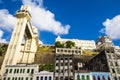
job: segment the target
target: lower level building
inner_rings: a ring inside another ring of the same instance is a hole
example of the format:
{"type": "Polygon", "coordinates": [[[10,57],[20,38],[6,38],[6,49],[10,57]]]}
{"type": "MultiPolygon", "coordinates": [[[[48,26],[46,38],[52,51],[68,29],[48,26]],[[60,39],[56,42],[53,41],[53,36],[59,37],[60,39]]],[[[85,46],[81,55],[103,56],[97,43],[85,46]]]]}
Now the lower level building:
{"type": "Polygon", "coordinates": [[[18,64],[16,65],[8,65],[5,67],[5,71],[2,77],[2,80],[35,80],[33,78],[33,74],[38,72],[39,68],[38,69],[38,65],[34,64],[28,64],[30,65],[24,64],[18,64]]]}
{"type": "Polygon", "coordinates": [[[53,72],[43,71],[36,73],[33,75],[33,80],[53,80],[53,72]]]}
{"type": "Polygon", "coordinates": [[[75,72],[75,75],[74,80],[112,80],[110,73],[106,72],[75,72]]]}
{"type": "Polygon", "coordinates": [[[56,54],[55,57],[55,66],[54,77],[55,75],[54,79],[55,78],[54,80],[73,80],[73,55],[69,54],[56,54]]]}

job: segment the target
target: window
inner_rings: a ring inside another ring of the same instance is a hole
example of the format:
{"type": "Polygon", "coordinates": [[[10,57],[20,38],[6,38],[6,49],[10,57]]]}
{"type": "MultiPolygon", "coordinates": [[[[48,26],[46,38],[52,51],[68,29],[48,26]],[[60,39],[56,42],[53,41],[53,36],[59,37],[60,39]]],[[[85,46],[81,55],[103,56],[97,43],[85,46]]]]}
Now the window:
{"type": "Polygon", "coordinates": [[[102,76],[102,80],[105,80],[105,78],[106,77],[102,76]]]}
{"type": "Polygon", "coordinates": [[[19,73],[19,69],[17,69],[17,73],[19,73]]]}
{"type": "Polygon", "coordinates": [[[115,71],[116,70],[112,69],[112,73],[115,73],[115,71]]]}
{"type": "Polygon", "coordinates": [[[27,73],[31,72],[30,71],[30,69],[27,69],[27,73]]]}
{"type": "Polygon", "coordinates": [[[118,66],[118,64],[119,63],[115,62],[115,66],[118,66]]]}
{"type": "Polygon", "coordinates": [[[109,61],[111,62],[109,62],[110,66],[113,66],[113,62],[109,61]]]}
{"type": "Polygon", "coordinates": [[[23,80],[23,77],[20,79],[23,80]]]}
{"type": "Polygon", "coordinates": [[[22,69],[20,69],[20,73],[22,73],[22,69]]]}
{"type": "Polygon", "coordinates": [[[52,76],[49,76],[49,80],[52,80],[51,77],[52,76]]]}
{"type": "Polygon", "coordinates": [[[6,80],[6,77],[4,77],[3,80],[6,80]]]}
{"type": "Polygon", "coordinates": [[[25,69],[23,69],[23,73],[25,73],[25,69]]]}
{"type": "Polygon", "coordinates": [[[98,80],[100,80],[100,76],[98,76],[98,80]]]}
{"type": "Polygon", "coordinates": [[[28,80],[28,77],[26,77],[26,80],[28,80]]]}
{"type": "Polygon", "coordinates": [[[8,80],[10,80],[10,77],[8,77],[8,80]]]}
{"type": "Polygon", "coordinates": [[[58,66],[58,63],[56,63],[56,66],[58,66]]]}
{"type": "Polygon", "coordinates": [[[33,80],[32,76],[30,79],[31,80],[33,80]]]}
{"type": "Polygon", "coordinates": [[[58,58],[55,59],[58,60],[58,58]]]}
{"type": "Polygon", "coordinates": [[[93,76],[93,80],[96,80],[96,78],[97,77],[93,76]]]}
{"type": "Polygon", "coordinates": [[[43,80],[43,77],[41,77],[41,80],[43,80]]]}
{"type": "Polygon", "coordinates": [[[111,80],[110,77],[111,76],[108,76],[108,80],[111,80]]]}
{"type": "Polygon", "coordinates": [[[77,80],[80,80],[80,76],[78,74],[77,76],[77,80]]]}
{"type": "Polygon", "coordinates": [[[17,80],[17,77],[14,79],[17,80]]]}
{"type": "Polygon", "coordinates": [[[8,73],[8,69],[6,69],[5,73],[8,73]]]}
{"type": "Polygon", "coordinates": [[[37,75],[36,80],[39,80],[39,76],[38,77],[37,75]]]}
{"type": "Polygon", "coordinates": [[[91,76],[87,75],[87,79],[85,80],[90,80],[90,77],[91,76]]]}
{"type": "Polygon", "coordinates": [[[16,69],[14,69],[14,73],[16,73],[16,69]]]}
{"type": "Polygon", "coordinates": [[[19,80],[21,80],[20,76],[18,79],[19,80]]]}
{"type": "Polygon", "coordinates": [[[10,73],[12,73],[12,69],[10,69],[10,73]]]}
{"type": "Polygon", "coordinates": [[[11,79],[14,80],[14,77],[11,79]]]}
{"type": "Polygon", "coordinates": [[[82,76],[82,80],[85,80],[85,76],[83,74],[82,76]]]}
{"type": "Polygon", "coordinates": [[[47,77],[45,77],[45,80],[47,80],[47,77]]]}
{"type": "Polygon", "coordinates": [[[117,73],[120,74],[120,68],[116,68],[117,73]]]}
{"type": "Polygon", "coordinates": [[[32,75],[34,73],[34,69],[32,69],[31,72],[32,75]]]}

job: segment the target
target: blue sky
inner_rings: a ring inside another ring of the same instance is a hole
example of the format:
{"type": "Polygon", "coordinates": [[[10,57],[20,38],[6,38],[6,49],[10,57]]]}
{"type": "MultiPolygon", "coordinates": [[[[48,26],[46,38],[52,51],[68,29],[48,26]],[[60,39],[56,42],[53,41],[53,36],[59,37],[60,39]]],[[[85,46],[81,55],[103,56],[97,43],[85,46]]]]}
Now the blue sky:
{"type": "Polygon", "coordinates": [[[30,4],[31,8],[32,20],[31,19],[32,24],[38,28],[39,32],[39,37],[42,42],[46,44],[54,44],[55,38],[59,35],[63,38],[69,38],[74,39],[72,38],[86,40],[97,40],[98,36],[105,35],[110,35],[115,45],[120,45],[120,0],[0,0],[0,41],[2,42],[9,41],[15,22],[15,17],[14,15],[16,10],[20,10],[19,9],[22,4],[30,4]]]}

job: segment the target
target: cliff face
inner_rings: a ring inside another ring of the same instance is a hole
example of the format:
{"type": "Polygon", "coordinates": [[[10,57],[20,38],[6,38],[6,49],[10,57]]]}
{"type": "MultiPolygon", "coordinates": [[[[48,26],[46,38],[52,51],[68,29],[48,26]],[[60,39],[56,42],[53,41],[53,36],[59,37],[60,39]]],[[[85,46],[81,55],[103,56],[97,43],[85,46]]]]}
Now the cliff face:
{"type": "Polygon", "coordinates": [[[55,48],[53,47],[39,47],[36,53],[35,58],[35,63],[42,64],[54,64],[54,60],[55,48]]]}

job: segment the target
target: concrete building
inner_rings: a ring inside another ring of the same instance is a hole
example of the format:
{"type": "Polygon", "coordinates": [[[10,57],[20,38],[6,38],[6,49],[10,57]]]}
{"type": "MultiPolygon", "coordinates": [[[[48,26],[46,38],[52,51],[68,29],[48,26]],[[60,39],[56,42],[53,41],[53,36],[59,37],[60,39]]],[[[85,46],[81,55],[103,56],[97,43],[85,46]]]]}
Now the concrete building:
{"type": "Polygon", "coordinates": [[[106,72],[75,72],[75,76],[74,80],[112,80],[111,77],[110,73],[106,72]]]}
{"type": "Polygon", "coordinates": [[[111,36],[99,36],[99,37],[96,44],[97,49],[101,49],[105,48],[114,47],[114,45],[111,38],[109,37],[111,36]]]}
{"type": "Polygon", "coordinates": [[[35,80],[33,78],[33,74],[37,73],[39,69],[38,65],[33,64],[29,65],[25,64],[18,64],[16,65],[7,65],[5,68],[5,72],[3,74],[2,80],[35,80]]]}
{"type": "Polygon", "coordinates": [[[55,79],[53,80],[73,80],[73,55],[69,54],[64,54],[60,53],[62,54],[56,54],[55,57],[55,66],[54,77],[55,79]]]}
{"type": "Polygon", "coordinates": [[[30,64],[34,62],[35,52],[36,54],[38,43],[38,33],[37,28],[31,25],[30,21],[31,17],[30,10],[30,6],[28,5],[24,5],[20,7],[22,8],[16,12],[16,16],[17,18],[16,22],[11,38],[7,51],[5,55],[5,56],[1,69],[1,77],[5,71],[5,66],[10,65],[15,65],[19,63],[25,63],[29,64],[30,62],[30,64]],[[25,41],[25,42],[24,46],[21,46],[23,38],[25,41]],[[25,48],[22,48],[23,47],[25,48]]]}
{"type": "Polygon", "coordinates": [[[33,80],[53,80],[53,72],[43,71],[36,73],[33,75],[33,80]]]}
{"type": "Polygon", "coordinates": [[[111,50],[104,50],[102,51],[96,56],[89,61],[88,61],[84,67],[84,69],[90,70],[93,71],[97,71],[102,72],[100,71],[105,72],[110,72],[112,76],[113,79],[111,80],[120,80],[120,61],[119,63],[120,59],[120,55],[110,51],[111,50]]]}
{"type": "Polygon", "coordinates": [[[93,50],[91,49],[96,49],[96,45],[94,40],[85,40],[71,39],[66,39],[60,38],[60,37],[59,35],[56,39],[56,41],[60,41],[61,43],[65,43],[66,41],[70,41],[75,42],[75,46],[78,48],[84,49],[88,49],[93,50]]]}
{"type": "Polygon", "coordinates": [[[70,54],[73,55],[71,54],[78,55],[82,55],[82,50],[81,49],[69,48],[56,48],[56,54],[62,54],[60,53],[65,54],[70,54]]]}

